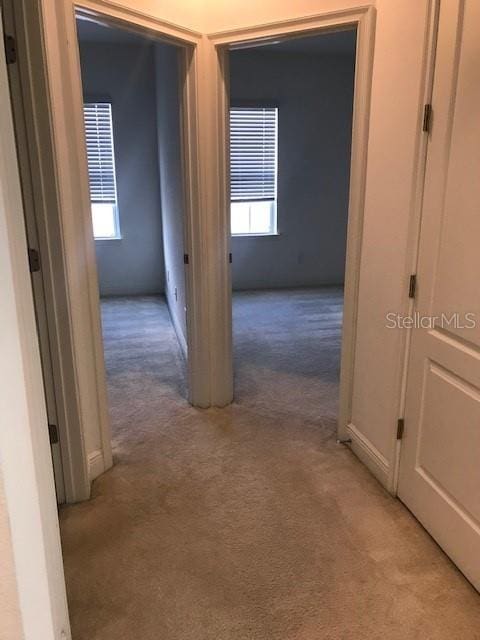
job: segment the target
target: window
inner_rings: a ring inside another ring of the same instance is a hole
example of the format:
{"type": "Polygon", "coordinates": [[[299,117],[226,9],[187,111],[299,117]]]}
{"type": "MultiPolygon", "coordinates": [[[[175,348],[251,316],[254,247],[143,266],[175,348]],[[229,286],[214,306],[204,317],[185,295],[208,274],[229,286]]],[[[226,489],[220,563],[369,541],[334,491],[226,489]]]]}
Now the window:
{"type": "Polygon", "coordinates": [[[275,235],[277,231],[277,210],[276,203],[277,169],[277,108],[231,107],[230,112],[230,162],[231,184],[231,235],[275,235]]]}
{"type": "Polygon", "coordinates": [[[111,103],[105,102],[90,102],[84,104],[84,113],[91,206],[94,236],[97,239],[120,239],[118,213],[114,152],[111,103]]]}

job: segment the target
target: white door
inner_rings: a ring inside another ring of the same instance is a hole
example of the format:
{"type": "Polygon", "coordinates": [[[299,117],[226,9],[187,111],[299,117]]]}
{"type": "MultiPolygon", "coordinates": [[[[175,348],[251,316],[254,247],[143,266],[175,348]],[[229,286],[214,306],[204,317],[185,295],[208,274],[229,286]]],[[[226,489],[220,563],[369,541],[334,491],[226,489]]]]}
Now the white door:
{"type": "Polygon", "coordinates": [[[433,99],[433,118],[429,144],[418,269],[417,317],[446,315],[428,329],[414,329],[409,367],[405,419],[405,435],[402,443],[398,495],[474,585],[480,590],[480,4],[479,0],[449,0],[441,5],[433,99]]]}
{"type": "MultiPolygon", "coordinates": [[[[57,499],[58,503],[65,503],[65,489],[61,451],[58,439],[58,424],[52,360],[48,330],[46,300],[44,290],[44,283],[41,270],[33,267],[31,275],[41,359],[49,428],[51,432],[51,448],[57,499]]],[[[35,219],[31,185],[26,184],[28,169],[24,165],[21,172],[26,235],[29,250],[38,249],[39,245],[37,227],[35,219]]],[[[14,102],[17,112],[14,123],[18,126],[23,116],[19,114],[20,104],[14,102]]],[[[9,66],[8,70],[12,73],[19,73],[15,64],[9,66]]],[[[0,42],[5,41],[2,35],[0,42]]],[[[3,20],[0,26],[3,30],[3,20]]],[[[12,83],[11,74],[9,79],[12,83]]]]}

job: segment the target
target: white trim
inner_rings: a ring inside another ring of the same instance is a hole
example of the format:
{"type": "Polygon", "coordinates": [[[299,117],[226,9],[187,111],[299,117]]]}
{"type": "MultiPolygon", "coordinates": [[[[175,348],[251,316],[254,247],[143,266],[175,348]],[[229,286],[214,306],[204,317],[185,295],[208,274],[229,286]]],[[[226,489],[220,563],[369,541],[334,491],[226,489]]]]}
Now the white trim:
{"type": "Polygon", "coordinates": [[[355,357],[359,284],[367,167],[370,112],[370,100],[373,65],[375,18],[373,9],[367,11],[362,19],[357,22],[357,43],[354,102],[352,126],[352,136],[349,205],[347,238],[341,358],[338,427],[338,437],[342,440],[346,435],[346,429],[352,418],[352,400],[355,357]]]}
{"type": "Polygon", "coordinates": [[[199,130],[198,161],[200,169],[200,208],[203,224],[200,235],[204,243],[205,262],[206,311],[208,326],[203,338],[208,337],[208,352],[203,377],[208,370],[209,394],[210,405],[219,407],[227,405],[232,401],[233,393],[231,311],[231,273],[229,261],[230,245],[230,230],[229,211],[230,201],[226,170],[228,150],[220,141],[225,140],[224,130],[227,124],[227,102],[225,98],[224,83],[227,79],[226,61],[219,62],[214,44],[205,36],[198,45],[199,62],[202,72],[198,79],[198,109],[196,117],[201,126],[199,130]]]}
{"type": "Polygon", "coordinates": [[[388,487],[389,473],[389,462],[362,433],[351,423],[347,425],[347,433],[351,440],[351,449],[355,454],[367,467],[383,486],[388,487]]]}
{"type": "Polygon", "coordinates": [[[105,471],[105,464],[104,460],[103,451],[99,449],[90,453],[88,456],[88,473],[90,481],[93,481],[105,471]]]}
{"type": "MultiPolygon", "coordinates": [[[[416,153],[417,161],[417,166],[414,172],[414,182],[412,186],[412,213],[408,232],[407,251],[405,266],[405,283],[404,292],[408,291],[407,283],[410,275],[416,273],[419,253],[420,231],[425,183],[428,143],[429,137],[419,128],[416,153]]],[[[425,104],[431,103],[433,90],[437,40],[439,22],[440,0],[430,0],[429,13],[429,19],[427,25],[427,33],[423,64],[423,99],[419,105],[418,122],[422,121],[425,104]]],[[[399,391],[398,416],[405,416],[405,411],[408,369],[411,347],[412,329],[402,332],[402,339],[401,350],[402,358],[399,364],[399,391]]],[[[394,453],[394,464],[391,476],[389,480],[391,490],[396,496],[399,482],[400,459],[402,443],[393,436],[392,446],[394,453]]],[[[408,309],[405,315],[412,315],[415,303],[414,299],[409,299],[406,304],[408,309]]]]}
{"type": "Polygon", "coordinates": [[[184,358],[188,362],[188,350],[187,343],[185,338],[181,327],[177,319],[177,316],[173,313],[172,308],[172,303],[169,295],[167,292],[166,296],[167,305],[170,317],[171,322],[173,327],[180,347],[184,358]]]}
{"type": "Polygon", "coordinates": [[[146,32],[155,38],[161,36],[163,40],[172,44],[195,45],[203,37],[201,33],[141,11],[112,0],[72,0],[67,0],[68,3],[82,10],[86,15],[91,14],[96,18],[104,18],[110,24],[116,22],[119,27],[142,34],[146,32]]]}
{"type": "Polygon", "coordinates": [[[106,471],[113,464],[107,398],[96,263],[88,184],[88,174],[84,136],[83,105],[78,54],[78,47],[70,46],[68,56],[62,50],[62,38],[74,44],[76,36],[73,9],[71,13],[65,3],[56,6],[46,1],[44,5],[43,24],[55,151],[55,158],[62,224],[62,251],[66,266],[68,281],[68,299],[72,310],[71,321],[79,382],[78,395],[82,420],[83,439],[87,440],[87,430],[95,430],[99,433],[106,471]]]}
{"type": "MultiPolygon", "coordinates": [[[[371,4],[366,6],[333,12],[327,12],[308,17],[213,34],[208,37],[215,48],[215,56],[211,64],[215,64],[215,73],[211,70],[215,82],[216,104],[209,107],[216,119],[216,132],[219,139],[217,147],[222,150],[217,173],[219,177],[212,196],[219,204],[217,245],[220,251],[228,255],[230,239],[230,220],[228,175],[228,141],[227,134],[228,112],[228,48],[254,42],[266,42],[273,39],[296,37],[344,28],[357,27],[357,50],[355,72],[355,86],[353,118],[346,270],[345,277],[345,295],[341,362],[340,405],[338,431],[339,439],[346,439],[347,426],[351,419],[351,401],[352,395],[358,297],[358,282],[361,251],[368,142],[369,114],[374,42],[375,9],[371,4]]],[[[217,357],[215,366],[221,373],[214,380],[225,398],[233,397],[233,368],[231,348],[224,348],[231,343],[232,327],[231,315],[232,301],[231,270],[227,264],[216,280],[217,304],[211,316],[218,319],[212,335],[218,335],[219,339],[215,353],[217,357]]]]}
{"type": "Polygon", "coordinates": [[[273,39],[277,41],[278,37],[299,37],[312,34],[319,30],[337,30],[342,27],[347,29],[356,25],[362,17],[374,8],[371,3],[344,9],[318,13],[300,17],[229,30],[210,33],[208,37],[217,45],[228,45],[239,49],[244,45],[253,43],[251,41],[266,42],[273,39]]]}
{"type": "Polygon", "coordinates": [[[206,408],[212,404],[212,386],[208,364],[210,347],[208,291],[208,248],[204,240],[207,235],[207,224],[208,212],[201,194],[201,174],[199,108],[199,74],[200,40],[193,46],[185,47],[180,58],[180,74],[185,80],[181,85],[181,131],[183,155],[184,205],[185,206],[184,227],[184,242],[185,250],[189,257],[189,263],[185,271],[187,317],[186,321],[187,333],[186,339],[188,356],[187,365],[188,398],[192,405],[199,407],[206,408]]]}

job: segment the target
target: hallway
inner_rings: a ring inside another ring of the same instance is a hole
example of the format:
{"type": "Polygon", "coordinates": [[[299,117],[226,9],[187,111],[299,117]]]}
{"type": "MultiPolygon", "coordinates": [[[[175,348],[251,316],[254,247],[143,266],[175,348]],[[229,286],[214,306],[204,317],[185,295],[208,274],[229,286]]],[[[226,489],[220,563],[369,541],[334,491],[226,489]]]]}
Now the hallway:
{"type": "Polygon", "coordinates": [[[336,444],[334,433],[341,317],[341,291],[330,289],[235,294],[236,403],[224,409],[197,410],[185,401],[183,362],[163,298],[111,299],[102,308],[113,435],[115,467],[94,482],[91,502],[61,508],[60,517],[73,640],[373,640],[480,639],[480,598],[409,512],[386,492],[347,448],[336,444]]]}

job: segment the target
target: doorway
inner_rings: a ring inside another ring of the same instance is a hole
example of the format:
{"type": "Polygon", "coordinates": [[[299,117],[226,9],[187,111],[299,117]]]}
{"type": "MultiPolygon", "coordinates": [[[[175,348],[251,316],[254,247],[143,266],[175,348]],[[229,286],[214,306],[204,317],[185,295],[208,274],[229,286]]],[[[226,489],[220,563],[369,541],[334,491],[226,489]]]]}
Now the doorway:
{"type": "MultiPolygon", "coordinates": [[[[219,198],[225,213],[220,225],[225,234],[223,241],[227,255],[231,256],[230,265],[222,276],[222,288],[218,300],[218,311],[225,319],[223,332],[232,334],[232,280],[235,288],[236,271],[234,249],[243,239],[232,237],[232,217],[231,210],[236,203],[232,203],[235,185],[232,179],[229,148],[230,133],[229,126],[231,66],[233,56],[249,50],[283,46],[302,47],[301,41],[337,33],[342,38],[341,32],[352,32],[356,34],[352,44],[355,50],[353,83],[355,88],[353,102],[350,106],[351,119],[347,122],[345,132],[351,127],[351,158],[347,190],[348,205],[342,209],[348,212],[348,227],[346,237],[344,268],[343,303],[340,355],[340,381],[336,383],[338,391],[337,438],[342,441],[351,442],[353,450],[367,465],[372,466],[371,448],[365,446],[366,438],[352,422],[353,393],[360,272],[368,140],[368,115],[370,107],[370,82],[372,69],[374,13],[367,8],[350,14],[315,17],[304,23],[289,22],[267,25],[252,29],[211,35],[211,41],[217,62],[217,83],[218,91],[215,102],[217,124],[223,144],[223,154],[220,160],[219,175],[228,177],[219,185],[219,198]],[[230,190],[230,180],[232,180],[232,194],[230,190]]],[[[223,370],[233,369],[233,356],[225,348],[222,363],[223,370]]],[[[275,107],[275,97],[263,95],[263,107],[275,107]]],[[[218,379],[218,385],[228,393],[230,380],[225,376],[225,381],[218,379]]],[[[274,272],[274,265],[270,264],[260,278],[271,277],[274,272]]],[[[296,253],[297,262],[303,262],[302,250],[296,253]]],[[[336,280],[340,285],[343,274],[337,271],[336,280]]],[[[275,236],[277,230],[272,225],[273,232],[263,235],[275,236]]],[[[336,254],[342,256],[342,248],[336,254]]],[[[249,104],[240,106],[252,106],[251,98],[249,104]]],[[[280,110],[277,104],[277,118],[280,110]]],[[[251,246],[249,239],[245,246],[251,246]]]]}
{"type": "MultiPolygon", "coordinates": [[[[183,182],[180,134],[179,47],[160,41],[145,33],[134,32],[78,12],[76,21],[79,47],[90,199],[98,279],[98,286],[114,455],[120,463],[139,437],[137,430],[141,421],[133,418],[158,396],[168,403],[169,393],[186,399],[187,335],[187,311],[183,182]]],[[[91,468],[90,478],[96,478],[104,470],[91,468]]],[[[94,454],[89,452],[92,467],[95,463],[94,454]]]]}
{"type": "Polygon", "coordinates": [[[357,31],[352,29],[234,48],[229,52],[231,225],[233,324],[236,401],[284,416],[295,414],[325,427],[335,434],[338,417],[338,397],[349,194],[349,181],[357,31]]]}

